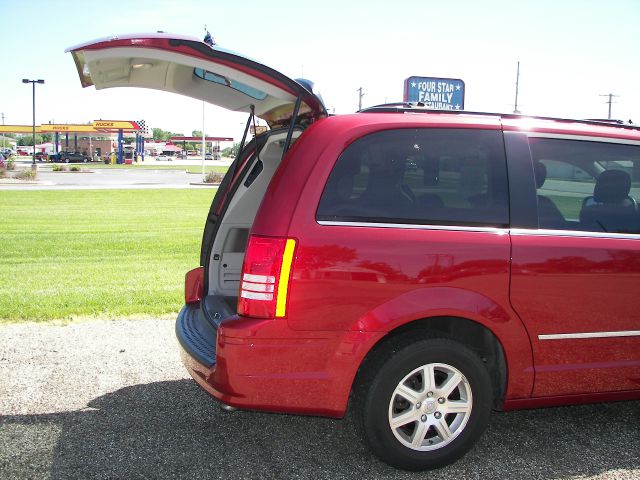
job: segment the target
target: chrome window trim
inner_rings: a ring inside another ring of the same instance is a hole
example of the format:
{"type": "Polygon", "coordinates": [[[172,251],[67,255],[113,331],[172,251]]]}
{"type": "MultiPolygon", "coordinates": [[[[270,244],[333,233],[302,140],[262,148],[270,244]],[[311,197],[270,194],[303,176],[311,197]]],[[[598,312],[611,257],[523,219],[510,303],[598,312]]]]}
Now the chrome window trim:
{"type": "MultiPolygon", "coordinates": [[[[619,138],[605,137],[582,135],[560,134],[526,131],[518,131],[515,133],[525,133],[530,138],[540,138],[559,139],[568,140],[585,141],[618,144],[622,144],[640,146],[640,140],[621,139],[619,138]]],[[[506,131],[505,133],[514,132],[512,131],[506,131]]]]}
{"type": "Polygon", "coordinates": [[[318,220],[317,223],[323,226],[337,226],[358,227],[381,228],[412,229],[410,230],[429,230],[452,231],[491,233],[503,235],[508,233],[508,228],[488,227],[479,227],[447,225],[403,224],[368,222],[331,221],[318,220]]]}
{"type": "Polygon", "coordinates": [[[318,220],[317,223],[322,226],[339,226],[356,227],[385,228],[431,230],[458,231],[503,234],[509,233],[520,236],[528,235],[547,236],[579,237],[592,238],[605,238],[635,240],[640,239],[640,234],[631,234],[566,230],[540,229],[528,229],[516,228],[512,229],[493,227],[474,227],[468,226],[446,225],[412,224],[403,224],[371,222],[333,221],[318,220]]]}
{"type": "Polygon", "coordinates": [[[582,333],[560,334],[544,334],[538,335],[538,340],[551,340],[574,339],[606,338],[625,337],[640,336],[640,331],[614,331],[612,332],[590,332],[582,333]]]}
{"type": "Polygon", "coordinates": [[[589,231],[567,230],[541,229],[531,229],[515,228],[510,230],[510,233],[515,236],[522,236],[526,235],[545,236],[573,237],[596,238],[625,239],[630,240],[636,240],[640,239],[640,234],[617,233],[609,232],[593,232],[589,231]]]}

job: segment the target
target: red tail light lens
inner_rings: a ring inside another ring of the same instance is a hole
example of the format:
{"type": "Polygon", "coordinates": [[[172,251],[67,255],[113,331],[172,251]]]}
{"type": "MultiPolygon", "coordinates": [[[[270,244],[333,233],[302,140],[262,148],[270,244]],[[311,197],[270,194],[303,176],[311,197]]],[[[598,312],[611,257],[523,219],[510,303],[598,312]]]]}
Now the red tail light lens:
{"type": "Polygon", "coordinates": [[[296,243],[294,239],[255,236],[251,236],[248,243],[243,266],[238,303],[238,314],[251,317],[264,318],[284,317],[286,313],[286,305],[291,266],[293,261],[296,243]]]}
{"type": "Polygon", "coordinates": [[[185,303],[188,304],[197,303],[201,301],[203,294],[203,281],[204,267],[199,267],[188,272],[185,276],[185,303]]]}

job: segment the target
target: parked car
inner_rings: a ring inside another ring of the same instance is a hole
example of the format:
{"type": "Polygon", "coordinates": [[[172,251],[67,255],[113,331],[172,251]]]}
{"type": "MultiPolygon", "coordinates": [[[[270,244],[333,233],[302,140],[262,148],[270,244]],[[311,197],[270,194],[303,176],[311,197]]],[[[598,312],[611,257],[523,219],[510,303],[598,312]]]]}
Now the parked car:
{"type": "Polygon", "coordinates": [[[42,161],[46,161],[48,158],[48,154],[47,154],[43,152],[36,152],[35,155],[36,160],[42,162],[42,161]]]}
{"type": "Polygon", "coordinates": [[[86,163],[90,161],[90,158],[83,154],[79,152],[59,152],[58,157],[58,161],[66,163],[86,163]]]}
{"type": "Polygon", "coordinates": [[[440,467],[456,460],[472,447],[487,425],[492,411],[594,402],[640,399],[640,218],[636,202],[640,197],[640,129],[603,123],[462,112],[432,112],[413,104],[382,105],[356,114],[328,117],[321,99],[300,84],[263,65],[189,38],[152,35],[143,37],[125,36],[79,46],[72,51],[85,87],[127,86],[160,88],[207,100],[229,110],[247,104],[271,129],[242,147],[218,190],[206,219],[199,266],[185,275],[185,305],[177,318],[176,331],[186,368],[198,384],[227,407],[342,418],[350,405],[370,450],[390,465],[412,470],[440,467]],[[144,60],[148,48],[151,68],[126,76],[133,63],[144,60]],[[193,78],[192,90],[176,88],[174,78],[193,78]],[[159,87],[157,71],[169,76],[159,87]]]}
{"type": "Polygon", "coordinates": [[[174,158],[171,156],[166,154],[162,154],[156,157],[156,161],[173,161],[174,158]]]}

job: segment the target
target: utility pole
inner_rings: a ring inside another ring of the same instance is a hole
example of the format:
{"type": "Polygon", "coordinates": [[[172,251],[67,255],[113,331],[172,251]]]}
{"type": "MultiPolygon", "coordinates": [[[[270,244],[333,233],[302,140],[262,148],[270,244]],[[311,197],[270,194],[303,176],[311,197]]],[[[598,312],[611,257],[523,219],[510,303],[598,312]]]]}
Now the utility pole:
{"type": "Polygon", "coordinates": [[[518,105],[519,85],[519,77],[520,63],[518,60],[517,65],[517,73],[516,80],[515,101],[513,114],[518,114],[522,113],[518,110],[518,105]]]}
{"type": "MultiPolygon", "coordinates": [[[[6,148],[6,143],[5,134],[3,130],[2,137],[2,152],[0,152],[0,153],[4,153],[4,151],[6,148]]],[[[5,115],[3,111],[0,115],[1,115],[2,119],[2,124],[4,127],[5,123],[5,115]]]]}
{"type": "Polygon", "coordinates": [[[359,105],[358,109],[359,111],[362,110],[362,99],[365,94],[362,87],[361,87],[356,90],[357,91],[359,92],[359,105]]]}
{"type": "Polygon", "coordinates": [[[611,119],[611,106],[613,102],[613,97],[619,97],[619,95],[615,95],[615,94],[610,93],[608,94],[602,94],[598,96],[604,97],[608,97],[608,101],[604,103],[608,103],[608,119],[611,119]]]}
{"type": "Polygon", "coordinates": [[[35,119],[35,84],[43,84],[46,82],[42,79],[34,80],[26,79],[22,79],[22,83],[26,84],[31,83],[32,85],[32,100],[33,122],[33,152],[32,158],[33,160],[32,165],[32,169],[37,170],[36,161],[36,152],[35,119]]]}

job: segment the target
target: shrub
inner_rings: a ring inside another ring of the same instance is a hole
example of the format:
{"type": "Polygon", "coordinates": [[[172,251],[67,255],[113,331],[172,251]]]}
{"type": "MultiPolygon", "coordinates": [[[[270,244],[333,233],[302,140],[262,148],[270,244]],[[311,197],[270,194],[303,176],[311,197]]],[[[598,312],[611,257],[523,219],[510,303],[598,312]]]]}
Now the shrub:
{"type": "Polygon", "coordinates": [[[81,170],[82,169],[78,166],[71,166],[69,170],[72,172],[80,172],[81,170]]]}
{"type": "Polygon", "coordinates": [[[15,170],[15,161],[13,158],[9,158],[5,163],[5,166],[6,170],[15,170]]]}
{"type": "Polygon", "coordinates": [[[0,178],[4,178],[6,176],[6,172],[5,168],[0,167],[0,178]]]}
{"type": "Polygon", "coordinates": [[[64,165],[54,164],[52,167],[52,171],[56,172],[65,171],[66,171],[66,167],[64,165]]]}
{"type": "Polygon", "coordinates": [[[29,168],[21,171],[14,177],[18,179],[30,181],[31,180],[35,180],[37,176],[37,172],[36,171],[29,168]]]}
{"type": "Polygon", "coordinates": [[[224,176],[224,174],[220,172],[211,171],[206,174],[206,175],[203,182],[207,183],[220,184],[224,176]]]}

